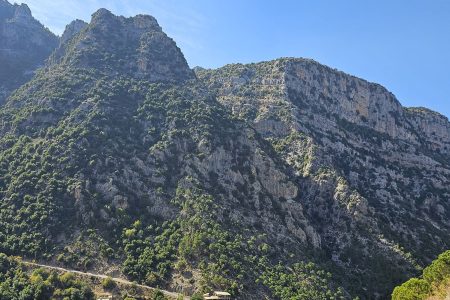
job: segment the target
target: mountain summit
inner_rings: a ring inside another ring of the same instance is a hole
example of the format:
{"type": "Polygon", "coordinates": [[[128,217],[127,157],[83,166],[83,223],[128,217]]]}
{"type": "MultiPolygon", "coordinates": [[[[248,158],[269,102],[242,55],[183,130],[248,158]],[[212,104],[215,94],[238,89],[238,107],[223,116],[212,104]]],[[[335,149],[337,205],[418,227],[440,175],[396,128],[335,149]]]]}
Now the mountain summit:
{"type": "Polygon", "coordinates": [[[87,26],[83,26],[81,22],[72,23],[63,35],[62,44],[52,58],[53,63],[61,62],[67,65],[86,68],[94,68],[111,75],[126,74],[136,78],[165,82],[172,81],[182,81],[195,78],[194,73],[189,67],[183,55],[173,40],[166,35],[153,17],[145,15],[140,15],[129,18],[114,15],[106,9],[100,9],[92,15],[92,20],[87,26]],[[67,30],[72,31],[75,25],[78,30],[77,34],[71,33],[69,39],[67,30]]]}

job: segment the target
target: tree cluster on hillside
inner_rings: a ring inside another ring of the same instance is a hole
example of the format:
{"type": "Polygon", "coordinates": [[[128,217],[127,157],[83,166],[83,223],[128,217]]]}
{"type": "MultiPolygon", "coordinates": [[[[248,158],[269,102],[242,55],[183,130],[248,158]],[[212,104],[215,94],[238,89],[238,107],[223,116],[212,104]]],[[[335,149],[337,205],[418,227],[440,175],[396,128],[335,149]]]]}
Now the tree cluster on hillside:
{"type": "Polygon", "coordinates": [[[0,299],[5,300],[46,300],[50,299],[55,300],[87,300],[94,299],[94,294],[90,287],[84,282],[78,279],[71,273],[58,274],[55,272],[51,272],[44,269],[36,269],[30,275],[25,268],[24,265],[14,259],[9,257],[0,252],[0,299]]]}
{"type": "Polygon", "coordinates": [[[412,278],[401,285],[395,288],[392,294],[392,300],[419,300],[426,299],[432,295],[444,299],[446,295],[445,288],[450,286],[450,250],[443,253],[427,267],[423,271],[421,278],[412,278]]]}

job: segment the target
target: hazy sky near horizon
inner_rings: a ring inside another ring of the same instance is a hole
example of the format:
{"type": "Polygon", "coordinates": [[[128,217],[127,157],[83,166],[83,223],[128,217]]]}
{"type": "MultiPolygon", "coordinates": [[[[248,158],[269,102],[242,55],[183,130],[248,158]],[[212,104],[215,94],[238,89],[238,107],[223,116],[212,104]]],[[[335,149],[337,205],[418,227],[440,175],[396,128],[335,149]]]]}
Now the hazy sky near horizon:
{"type": "Polygon", "coordinates": [[[15,0],[28,4],[36,18],[57,34],[61,34],[66,24],[75,19],[90,20],[90,15],[99,8],[104,7],[116,14],[130,16],[141,13],[155,16],[165,32],[177,42],[191,67],[198,66],[214,68],[230,63],[247,63],[274,59],[280,57],[307,57],[356,76],[381,84],[394,93],[404,106],[424,106],[450,116],[450,0],[366,0],[344,0],[340,1],[326,0],[281,0],[277,1],[259,0],[229,0],[225,1],[203,0],[93,0],[15,0]]]}

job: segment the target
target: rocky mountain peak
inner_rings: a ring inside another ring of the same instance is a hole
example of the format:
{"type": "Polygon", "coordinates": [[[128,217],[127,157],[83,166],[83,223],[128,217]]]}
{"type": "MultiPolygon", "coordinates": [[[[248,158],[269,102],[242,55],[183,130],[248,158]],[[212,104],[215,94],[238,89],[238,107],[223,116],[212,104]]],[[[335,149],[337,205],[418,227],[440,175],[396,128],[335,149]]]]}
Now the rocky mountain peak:
{"type": "Polygon", "coordinates": [[[0,0],[0,22],[8,20],[8,22],[13,22],[17,24],[22,24],[26,25],[31,24],[41,24],[33,18],[30,8],[25,4],[12,4],[5,0],[0,0]]]}
{"type": "MultiPolygon", "coordinates": [[[[116,21],[128,23],[133,23],[138,28],[146,29],[151,30],[151,29],[156,30],[162,30],[157,21],[153,16],[140,14],[135,16],[131,18],[126,18],[122,16],[116,16],[110,11],[104,8],[101,8],[92,14],[92,18],[91,23],[97,25],[97,26],[102,23],[108,24],[108,22],[112,22],[116,21]]],[[[109,24],[112,25],[114,24],[109,24]]]]}
{"type": "MultiPolygon", "coordinates": [[[[287,64],[285,75],[285,84],[287,92],[299,99],[300,105],[305,105],[319,112],[325,112],[329,121],[338,123],[346,122],[371,129],[394,138],[416,145],[421,145],[431,150],[437,150],[442,153],[450,153],[450,124],[447,118],[431,110],[420,108],[405,109],[395,96],[383,86],[356,77],[320,64],[314,61],[305,59],[290,59],[287,64]]],[[[323,126],[320,122],[317,126],[323,126]]]]}
{"type": "MultiPolygon", "coordinates": [[[[214,79],[214,88],[218,88],[219,96],[229,100],[231,105],[238,105],[226,96],[242,88],[253,87],[259,83],[273,96],[264,102],[251,100],[248,105],[258,111],[253,113],[258,126],[266,127],[268,122],[264,115],[278,115],[287,113],[277,103],[282,100],[286,105],[300,109],[305,119],[300,123],[322,129],[335,130],[345,125],[359,127],[363,130],[373,130],[378,133],[396,139],[443,153],[450,153],[450,124],[446,118],[434,112],[424,109],[405,109],[394,95],[384,87],[321,64],[311,59],[299,58],[281,58],[273,61],[247,65],[230,65],[223,68],[223,72],[231,72],[233,76],[222,77],[214,79]],[[272,108],[267,112],[267,104],[271,104],[272,108]]],[[[208,77],[209,71],[201,70],[196,70],[199,75],[208,77]]],[[[273,128],[268,127],[268,134],[274,134],[273,128]]],[[[279,121],[276,126],[284,128],[279,121]]],[[[222,71],[218,71],[213,77],[218,76],[222,71]]]]}
{"type": "Polygon", "coordinates": [[[66,26],[65,30],[60,39],[60,43],[62,44],[66,42],[72,38],[89,25],[89,24],[81,20],[78,19],[71,22],[71,23],[66,26]]]}
{"type": "Polygon", "coordinates": [[[28,20],[33,19],[31,11],[29,7],[25,4],[19,4],[21,5],[17,5],[15,11],[15,16],[13,16],[17,19],[28,20]]]}
{"type": "Polygon", "coordinates": [[[121,16],[116,16],[106,9],[100,9],[92,15],[91,22],[87,26],[79,22],[68,26],[68,30],[62,39],[62,44],[51,60],[53,64],[63,63],[82,68],[94,68],[112,76],[125,75],[151,81],[176,82],[194,78],[194,73],[189,67],[182,53],[173,40],[166,35],[153,17],[145,15],[140,15],[128,18],[121,16]],[[76,36],[76,40],[70,44],[66,42],[76,36]],[[79,30],[75,29],[86,28],[85,30],[79,30]]]}
{"type": "Polygon", "coordinates": [[[117,16],[105,8],[101,8],[94,13],[91,20],[90,26],[100,31],[108,31],[112,29],[118,29],[120,28],[130,33],[136,38],[140,38],[142,34],[147,32],[154,31],[162,32],[162,29],[155,18],[149,15],[137,15],[133,17],[127,18],[123,16],[117,16]]]}
{"type": "Polygon", "coordinates": [[[105,8],[101,8],[92,14],[92,20],[101,19],[112,18],[116,17],[112,12],[105,8]]]}
{"type": "Polygon", "coordinates": [[[0,41],[1,45],[0,54],[0,104],[14,90],[31,78],[37,68],[43,65],[45,61],[58,44],[58,38],[35,19],[33,17],[29,8],[26,4],[10,4],[8,1],[0,0],[0,41]]]}
{"type": "Polygon", "coordinates": [[[154,17],[147,15],[143,15],[141,14],[134,17],[133,20],[134,23],[137,28],[148,29],[152,28],[150,29],[158,30],[162,31],[162,29],[159,25],[157,21],[154,17]]]}

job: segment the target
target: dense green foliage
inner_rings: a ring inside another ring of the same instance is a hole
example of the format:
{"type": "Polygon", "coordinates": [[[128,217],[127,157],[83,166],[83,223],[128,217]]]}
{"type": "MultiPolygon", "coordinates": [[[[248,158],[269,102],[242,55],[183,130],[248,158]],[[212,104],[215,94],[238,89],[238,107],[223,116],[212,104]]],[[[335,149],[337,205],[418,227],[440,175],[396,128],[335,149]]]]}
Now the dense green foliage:
{"type": "Polygon", "coordinates": [[[133,278],[143,280],[150,285],[161,284],[169,275],[171,270],[190,271],[196,268],[201,269],[202,279],[199,283],[202,290],[219,289],[226,289],[234,293],[243,288],[242,280],[246,273],[243,260],[247,259],[248,248],[246,249],[243,237],[239,235],[234,235],[224,230],[214,219],[214,203],[212,197],[201,193],[198,189],[190,190],[178,189],[176,198],[172,201],[182,208],[181,217],[171,222],[164,222],[160,228],[151,225],[146,228],[140,228],[141,224],[138,220],[131,228],[124,231],[125,248],[127,259],[124,264],[126,273],[133,278]]]}
{"type": "Polygon", "coordinates": [[[157,289],[157,290],[154,291],[152,296],[152,300],[166,300],[167,298],[161,291],[157,289]]]}
{"type": "Polygon", "coordinates": [[[312,263],[295,263],[289,270],[284,266],[278,265],[265,272],[262,277],[263,282],[273,290],[275,295],[282,299],[296,299],[300,300],[315,299],[319,300],[324,299],[344,299],[343,291],[339,289],[337,290],[330,289],[329,282],[328,280],[331,279],[331,274],[319,269],[312,263]]]}
{"type": "Polygon", "coordinates": [[[420,300],[425,299],[432,294],[439,292],[441,285],[448,284],[448,280],[450,277],[450,250],[443,253],[427,267],[423,271],[421,278],[412,278],[400,286],[395,288],[392,294],[392,300],[420,300]]]}
{"type": "Polygon", "coordinates": [[[106,290],[110,290],[116,287],[116,284],[114,280],[110,277],[105,277],[101,282],[102,287],[106,290]]]}
{"type": "Polygon", "coordinates": [[[94,295],[87,284],[75,278],[74,274],[68,273],[58,275],[54,272],[49,272],[43,269],[37,269],[29,276],[23,265],[15,260],[8,257],[4,254],[0,254],[0,299],[5,300],[45,300],[49,299],[80,300],[85,300],[94,299],[94,295]]]}

